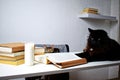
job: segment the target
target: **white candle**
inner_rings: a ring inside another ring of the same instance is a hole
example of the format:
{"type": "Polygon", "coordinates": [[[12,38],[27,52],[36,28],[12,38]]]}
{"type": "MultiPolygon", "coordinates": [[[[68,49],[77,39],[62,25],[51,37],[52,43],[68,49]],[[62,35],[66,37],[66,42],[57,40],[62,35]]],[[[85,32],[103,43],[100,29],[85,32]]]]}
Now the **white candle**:
{"type": "Polygon", "coordinates": [[[27,65],[32,66],[34,63],[34,50],[35,46],[34,48],[34,43],[26,43],[25,46],[25,65],[27,65]]]}

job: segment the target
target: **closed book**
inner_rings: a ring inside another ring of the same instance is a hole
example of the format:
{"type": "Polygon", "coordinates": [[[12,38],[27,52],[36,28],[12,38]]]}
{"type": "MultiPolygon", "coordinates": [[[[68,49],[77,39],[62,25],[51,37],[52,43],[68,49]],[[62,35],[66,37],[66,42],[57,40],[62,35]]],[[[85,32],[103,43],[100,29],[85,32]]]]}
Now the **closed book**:
{"type": "Polygon", "coordinates": [[[89,10],[83,10],[83,12],[96,12],[97,13],[99,11],[89,10]]]}
{"type": "Polygon", "coordinates": [[[0,60],[0,63],[5,64],[16,65],[16,66],[22,64],[24,64],[24,59],[20,59],[22,60],[11,61],[5,60],[0,60]]]}
{"type": "Polygon", "coordinates": [[[89,13],[98,14],[98,12],[92,11],[82,11],[82,13],[89,13]]]}
{"type": "Polygon", "coordinates": [[[35,47],[35,55],[41,55],[45,54],[45,49],[42,47],[35,47]]]}
{"type": "Polygon", "coordinates": [[[13,52],[24,51],[24,43],[20,42],[14,42],[12,43],[4,43],[0,44],[0,51],[3,52],[7,52],[12,53],[13,52]]]}
{"type": "Polygon", "coordinates": [[[98,12],[98,9],[94,8],[85,8],[82,10],[87,11],[94,11],[98,12]]]}
{"type": "Polygon", "coordinates": [[[22,59],[24,59],[24,55],[20,55],[20,56],[13,57],[1,56],[0,55],[0,60],[5,60],[14,61],[22,59]]]}
{"type": "Polygon", "coordinates": [[[92,14],[99,14],[95,12],[81,12],[81,14],[91,13],[92,14]]]}
{"type": "Polygon", "coordinates": [[[0,52],[0,56],[3,56],[14,57],[22,55],[24,55],[24,51],[20,51],[22,52],[14,52],[16,53],[12,52],[14,53],[4,52],[0,52]]]}
{"type": "Polygon", "coordinates": [[[65,68],[78,65],[87,63],[87,60],[85,58],[81,58],[74,54],[66,53],[58,53],[54,54],[49,54],[47,55],[47,59],[56,66],[60,68],[65,68]]]}

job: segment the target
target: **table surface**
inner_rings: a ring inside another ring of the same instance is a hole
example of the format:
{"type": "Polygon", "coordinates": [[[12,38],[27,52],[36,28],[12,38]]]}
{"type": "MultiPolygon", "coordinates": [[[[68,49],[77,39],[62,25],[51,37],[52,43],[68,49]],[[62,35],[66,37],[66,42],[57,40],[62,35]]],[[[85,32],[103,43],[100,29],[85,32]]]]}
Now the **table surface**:
{"type": "Polygon", "coordinates": [[[61,69],[57,67],[52,64],[46,64],[48,65],[40,63],[36,63],[36,64],[32,66],[28,66],[24,64],[17,66],[10,65],[4,64],[0,64],[0,80],[2,79],[19,78],[24,77],[37,76],[44,75],[53,74],[60,73],[69,72],[83,70],[92,69],[92,68],[107,67],[116,65],[120,65],[120,61],[99,61],[95,62],[91,62],[84,64],[71,67],[61,69]]]}

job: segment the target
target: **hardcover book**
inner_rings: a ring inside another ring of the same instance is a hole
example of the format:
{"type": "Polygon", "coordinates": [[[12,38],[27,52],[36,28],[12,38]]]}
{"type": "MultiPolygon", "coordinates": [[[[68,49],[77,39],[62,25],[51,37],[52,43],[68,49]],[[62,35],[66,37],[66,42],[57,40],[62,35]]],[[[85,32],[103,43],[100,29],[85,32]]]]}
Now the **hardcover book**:
{"type": "Polygon", "coordinates": [[[0,56],[4,56],[13,57],[24,55],[24,51],[20,51],[22,52],[14,52],[16,53],[12,52],[14,53],[4,52],[0,52],[0,56]]]}
{"type": "Polygon", "coordinates": [[[35,47],[35,55],[41,55],[45,54],[45,49],[42,47],[35,47]]]}
{"type": "Polygon", "coordinates": [[[14,61],[22,59],[24,59],[24,55],[20,55],[22,56],[10,57],[4,56],[0,56],[0,60],[5,60],[14,61]]]}
{"type": "Polygon", "coordinates": [[[24,59],[19,59],[21,60],[12,61],[4,60],[0,60],[0,63],[5,64],[14,65],[18,66],[16,65],[24,64],[24,59]]]}
{"type": "Polygon", "coordinates": [[[0,51],[3,52],[7,52],[12,53],[13,52],[24,51],[24,43],[20,42],[14,42],[12,43],[6,43],[0,44],[0,51]]]}
{"type": "Polygon", "coordinates": [[[73,66],[87,63],[87,60],[85,58],[81,58],[74,54],[68,53],[56,53],[54,54],[47,54],[47,59],[56,66],[60,68],[65,68],[73,66]]]}

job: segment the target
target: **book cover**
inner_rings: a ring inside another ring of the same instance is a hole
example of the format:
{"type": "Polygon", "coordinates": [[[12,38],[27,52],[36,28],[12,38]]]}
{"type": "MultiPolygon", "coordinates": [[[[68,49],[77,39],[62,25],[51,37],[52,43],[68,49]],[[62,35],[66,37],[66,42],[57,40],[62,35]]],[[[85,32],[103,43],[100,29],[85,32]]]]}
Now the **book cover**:
{"type": "Polygon", "coordinates": [[[94,11],[98,12],[98,9],[94,8],[85,8],[82,10],[90,11],[94,11]]]}
{"type": "Polygon", "coordinates": [[[35,55],[41,55],[45,54],[45,49],[42,47],[35,47],[35,55]]]}
{"type": "Polygon", "coordinates": [[[5,60],[14,61],[22,59],[24,59],[24,55],[20,55],[20,56],[13,57],[1,56],[0,55],[0,60],[5,60]]]}
{"type": "Polygon", "coordinates": [[[0,51],[3,52],[8,52],[12,53],[13,52],[24,51],[24,43],[20,42],[14,42],[12,43],[6,43],[0,44],[0,51]]]}
{"type": "Polygon", "coordinates": [[[84,8],[81,13],[81,14],[86,13],[98,14],[98,9],[94,8],[84,8]]]}
{"type": "Polygon", "coordinates": [[[73,66],[87,63],[87,60],[85,58],[81,58],[74,54],[68,53],[57,53],[53,54],[49,54],[47,55],[47,59],[56,66],[60,68],[65,68],[73,66]]]}
{"type": "Polygon", "coordinates": [[[24,55],[24,51],[19,52],[12,53],[6,52],[0,52],[0,56],[3,56],[14,57],[22,55],[24,55]]]}
{"type": "Polygon", "coordinates": [[[90,11],[82,11],[81,14],[87,13],[98,14],[98,12],[90,11]]]}
{"type": "Polygon", "coordinates": [[[12,61],[4,60],[0,60],[0,63],[5,64],[16,65],[16,66],[22,64],[24,64],[24,59],[19,59],[21,60],[12,61]]]}

